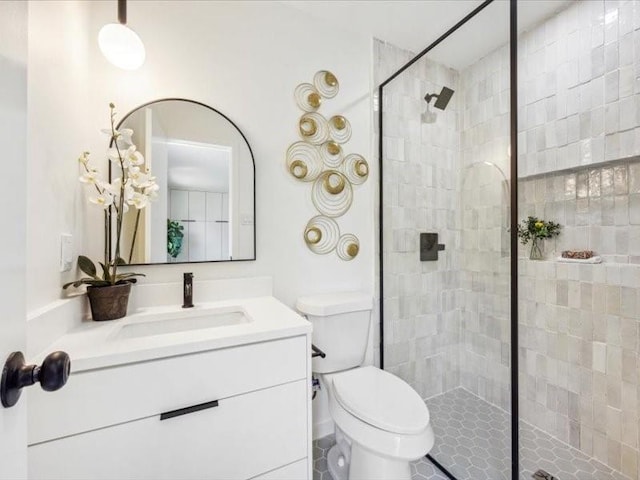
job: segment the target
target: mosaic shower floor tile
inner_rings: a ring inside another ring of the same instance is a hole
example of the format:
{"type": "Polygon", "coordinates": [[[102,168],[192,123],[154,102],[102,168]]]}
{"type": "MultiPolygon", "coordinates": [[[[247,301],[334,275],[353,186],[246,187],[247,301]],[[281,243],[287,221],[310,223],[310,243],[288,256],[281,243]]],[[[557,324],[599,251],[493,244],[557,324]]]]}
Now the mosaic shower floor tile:
{"type": "MultiPolygon", "coordinates": [[[[436,443],[430,454],[459,480],[510,480],[510,418],[508,413],[488,403],[464,389],[459,388],[427,400],[436,439],[436,443]]],[[[520,423],[520,480],[531,480],[534,473],[541,469],[559,480],[630,480],[624,476],[572,447],[554,438],[525,422],[520,423]]],[[[314,480],[333,480],[328,470],[326,456],[328,451],[335,442],[334,435],[314,441],[314,480]]],[[[427,458],[412,463],[412,480],[447,480],[446,476],[439,471],[427,458]]]]}

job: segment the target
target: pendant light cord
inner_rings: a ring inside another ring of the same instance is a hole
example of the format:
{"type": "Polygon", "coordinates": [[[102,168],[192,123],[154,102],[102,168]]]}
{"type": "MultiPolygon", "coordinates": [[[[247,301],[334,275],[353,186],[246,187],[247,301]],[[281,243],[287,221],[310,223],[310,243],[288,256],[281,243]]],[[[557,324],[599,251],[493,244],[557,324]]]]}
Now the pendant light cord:
{"type": "Polygon", "coordinates": [[[127,21],[127,4],[126,0],[118,0],[118,20],[120,24],[125,25],[126,25],[127,21]]]}

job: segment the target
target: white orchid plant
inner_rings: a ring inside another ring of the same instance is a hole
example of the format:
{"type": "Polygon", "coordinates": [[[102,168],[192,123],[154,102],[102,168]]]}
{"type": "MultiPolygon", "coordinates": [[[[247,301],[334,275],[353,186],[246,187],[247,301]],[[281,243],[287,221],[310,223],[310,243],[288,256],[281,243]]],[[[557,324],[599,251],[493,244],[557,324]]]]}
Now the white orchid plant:
{"type": "Polygon", "coordinates": [[[79,181],[89,188],[88,201],[105,211],[105,227],[109,221],[109,211],[116,214],[115,256],[110,261],[107,237],[109,229],[105,228],[105,249],[104,262],[98,262],[103,272],[99,274],[93,261],[85,256],[78,256],[78,266],[88,276],[66,284],[62,287],[86,285],[100,287],[136,282],[136,277],[145,275],[137,273],[118,273],[118,267],[127,264],[121,257],[120,250],[124,214],[131,208],[137,209],[136,225],[132,242],[131,251],[134,245],[141,211],[158,196],[159,188],[149,169],[144,166],[145,160],[132,141],[133,130],[125,128],[116,129],[116,120],[115,105],[110,103],[110,128],[101,130],[110,137],[110,147],[107,153],[109,159],[116,168],[111,170],[119,171],[120,175],[109,182],[102,180],[99,171],[91,165],[89,152],[83,152],[78,159],[82,172],[79,181]]]}

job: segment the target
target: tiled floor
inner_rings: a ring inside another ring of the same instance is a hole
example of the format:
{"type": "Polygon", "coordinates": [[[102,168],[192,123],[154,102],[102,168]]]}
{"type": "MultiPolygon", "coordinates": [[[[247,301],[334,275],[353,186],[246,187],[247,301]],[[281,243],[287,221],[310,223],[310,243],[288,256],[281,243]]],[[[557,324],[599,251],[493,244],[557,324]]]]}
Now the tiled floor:
{"type": "MultiPolygon", "coordinates": [[[[436,439],[436,443],[430,454],[460,480],[508,480],[510,476],[510,415],[461,388],[427,400],[436,439]]],[[[561,480],[629,480],[622,475],[528,424],[520,422],[521,480],[530,480],[534,471],[542,469],[561,480]]],[[[314,441],[314,480],[332,480],[327,468],[326,454],[335,441],[333,435],[314,441]]],[[[441,473],[425,458],[412,464],[413,480],[446,480],[445,476],[441,473]]]]}
{"type": "MultiPolygon", "coordinates": [[[[314,441],[313,457],[314,455],[314,463],[313,480],[333,480],[328,470],[327,463],[327,454],[329,450],[335,443],[334,434],[314,441]]],[[[447,478],[425,458],[413,463],[412,468],[413,476],[413,480],[447,480],[447,478]]]]}

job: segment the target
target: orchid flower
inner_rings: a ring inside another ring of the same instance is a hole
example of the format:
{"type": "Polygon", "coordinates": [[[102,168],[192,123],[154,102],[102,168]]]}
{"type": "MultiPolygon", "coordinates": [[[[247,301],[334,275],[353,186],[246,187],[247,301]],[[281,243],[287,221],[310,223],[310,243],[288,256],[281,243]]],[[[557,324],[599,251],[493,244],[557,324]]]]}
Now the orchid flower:
{"type": "Polygon", "coordinates": [[[136,166],[142,165],[144,162],[144,158],[140,152],[138,152],[135,145],[131,145],[123,154],[123,163],[125,167],[136,166]]]}
{"type": "Polygon", "coordinates": [[[104,190],[114,196],[118,196],[120,195],[121,185],[121,178],[119,177],[115,179],[110,183],[105,182],[103,185],[104,190]]]}
{"type": "Polygon", "coordinates": [[[106,192],[95,196],[89,197],[89,202],[102,207],[103,209],[107,209],[111,205],[113,204],[113,196],[106,192]]]}
{"type": "Polygon", "coordinates": [[[128,203],[133,206],[139,210],[144,208],[149,204],[149,200],[148,196],[143,194],[139,192],[135,192],[130,200],[128,200],[128,203]]]}
{"type": "Polygon", "coordinates": [[[128,147],[133,145],[132,141],[133,129],[124,128],[117,131],[118,134],[116,138],[119,146],[123,146],[128,147]]]}
{"type": "Polygon", "coordinates": [[[144,188],[144,194],[148,196],[150,200],[154,200],[158,198],[159,186],[155,183],[152,184],[144,188]]]}
{"type": "Polygon", "coordinates": [[[95,170],[87,170],[86,172],[82,174],[83,175],[79,177],[79,181],[82,183],[95,185],[98,181],[98,172],[95,170]]]}
{"type": "Polygon", "coordinates": [[[130,170],[130,178],[134,186],[138,188],[144,189],[153,186],[155,183],[155,177],[151,176],[150,173],[141,173],[137,172],[132,174],[130,170]]]}
{"type": "Polygon", "coordinates": [[[117,199],[119,199],[121,192],[125,193],[123,197],[125,202],[129,201],[133,196],[135,192],[134,188],[131,183],[131,180],[127,179],[123,189],[122,184],[122,178],[118,177],[110,183],[105,183],[103,187],[109,193],[117,199]]]}
{"type": "Polygon", "coordinates": [[[89,162],[89,157],[90,153],[86,151],[81,154],[81,155],[78,159],[79,163],[80,163],[83,165],[87,165],[89,162]]]}
{"type": "Polygon", "coordinates": [[[123,148],[127,148],[132,145],[132,141],[133,129],[124,128],[119,130],[115,129],[101,129],[101,132],[108,136],[111,140],[115,139],[118,146],[123,148]]]}
{"type": "Polygon", "coordinates": [[[129,202],[134,196],[136,192],[135,192],[134,188],[129,180],[125,183],[124,192],[124,198],[125,202],[129,202]]]}

